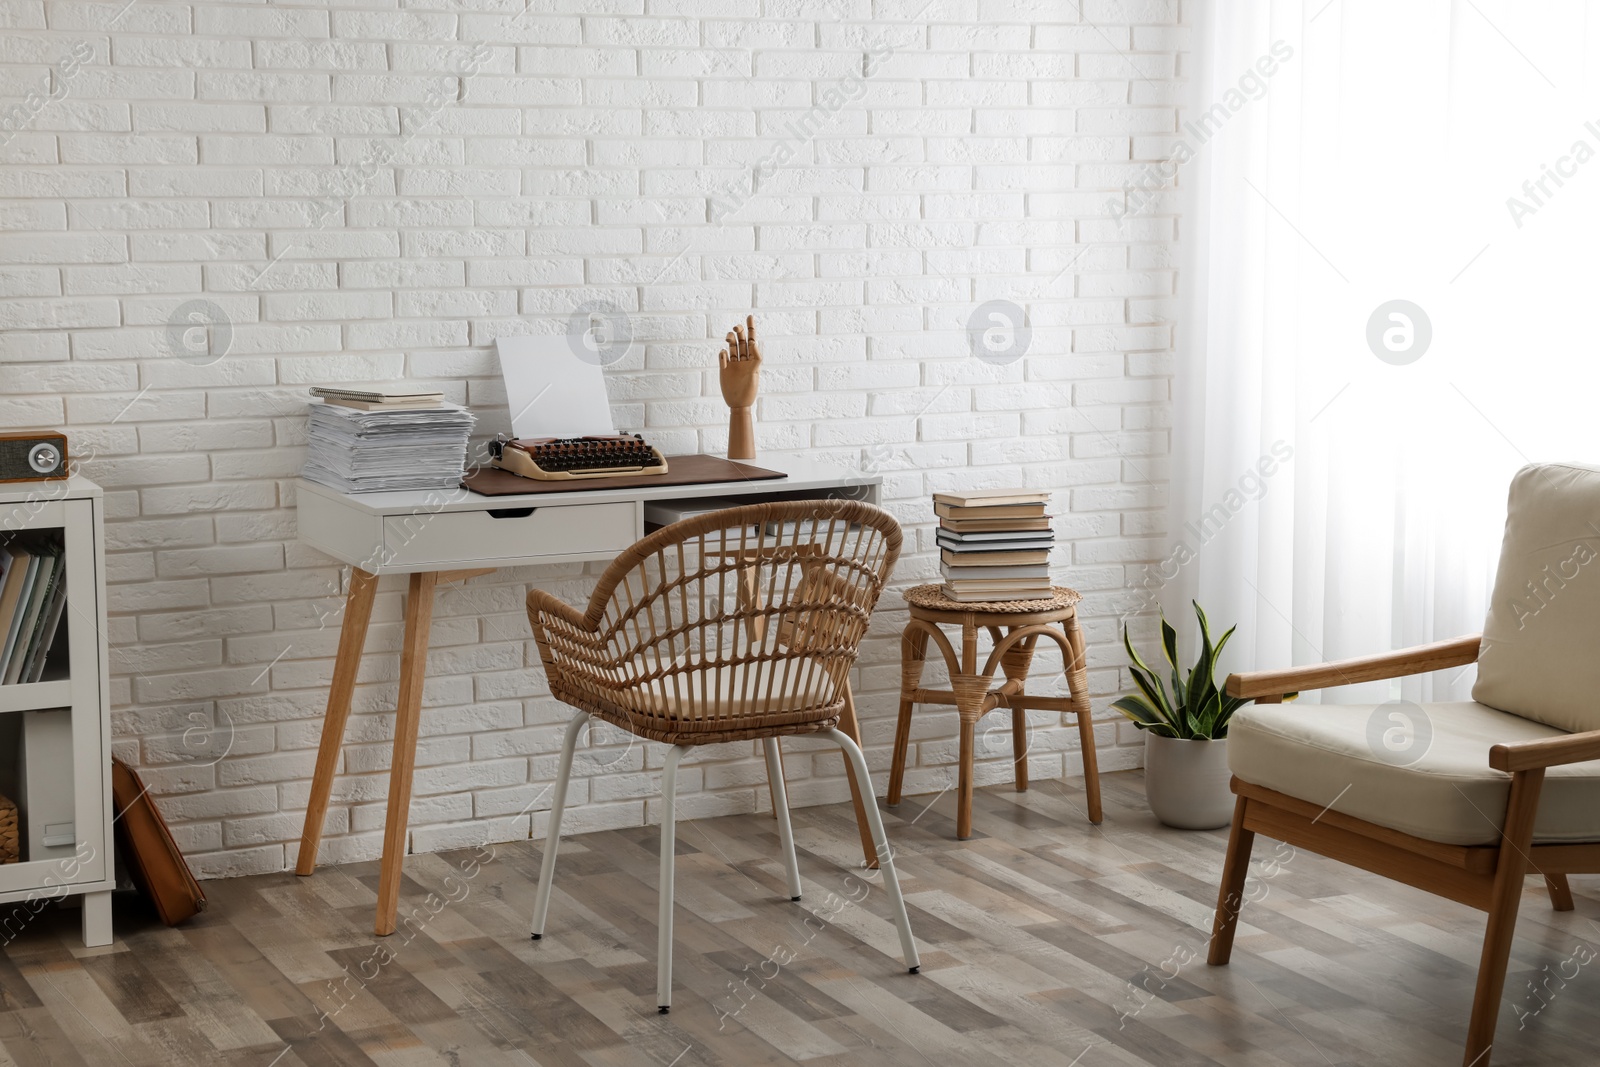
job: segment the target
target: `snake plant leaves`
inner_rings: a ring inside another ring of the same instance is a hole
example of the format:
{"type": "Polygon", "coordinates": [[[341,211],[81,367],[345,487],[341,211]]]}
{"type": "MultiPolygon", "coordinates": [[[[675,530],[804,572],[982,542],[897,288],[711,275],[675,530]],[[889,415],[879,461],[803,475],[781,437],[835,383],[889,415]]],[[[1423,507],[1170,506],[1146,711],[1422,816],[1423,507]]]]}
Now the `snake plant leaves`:
{"type": "Polygon", "coordinates": [[[1140,693],[1125,696],[1111,705],[1140,728],[1164,736],[1186,739],[1217,739],[1225,737],[1231,716],[1250,700],[1227,695],[1216,683],[1215,671],[1225,646],[1237,628],[1232,626],[1213,644],[1206,615],[1197,602],[1192,602],[1199,623],[1201,647],[1197,661],[1184,678],[1178,665],[1177,631],[1162,617],[1160,621],[1164,657],[1170,670],[1171,694],[1153,669],[1139,655],[1125,626],[1123,642],[1130,658],[1130,671],[1140,693]]]}

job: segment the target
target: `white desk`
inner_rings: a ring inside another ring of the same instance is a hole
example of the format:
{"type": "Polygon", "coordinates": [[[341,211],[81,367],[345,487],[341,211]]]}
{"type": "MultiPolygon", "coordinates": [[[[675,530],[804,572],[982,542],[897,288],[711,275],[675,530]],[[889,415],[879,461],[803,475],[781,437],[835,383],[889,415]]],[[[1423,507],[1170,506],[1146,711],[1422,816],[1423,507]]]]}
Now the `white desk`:
{"type": "MultiPolygon", "coordinates": [[[[297,485],[298,527],[302,540],[352,567],[335,666],[296,869],[302,877],[313,873],[379,575],[409,574],[397,715],[375,933],[386,936],[395,930],[433,598],[437,585],[515,566],[612,559],[644,535],[644,503],[651,500],[733,497],[748,503],[777,499],[849,497],[877,504],[882,478],[823,464],[802,456],[759,456],[752,464],[787,474],[781,479],[487,497],[463,489],[346,494],[302,479],[297,485]]],[[[869,865],[877,859],[861,813],[864,801],[850,780],[869,865]]],[[[861,742],[849,688],[841,728],[861,742]]]]}

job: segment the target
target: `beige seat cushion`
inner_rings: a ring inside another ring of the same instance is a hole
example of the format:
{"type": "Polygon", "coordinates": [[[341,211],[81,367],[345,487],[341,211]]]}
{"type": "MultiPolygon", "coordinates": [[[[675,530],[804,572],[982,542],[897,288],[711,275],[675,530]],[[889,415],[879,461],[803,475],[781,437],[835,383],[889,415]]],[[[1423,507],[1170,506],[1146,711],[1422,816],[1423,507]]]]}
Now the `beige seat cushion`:
{"type": "MultiPolygon", "coordinates": [[[[1397,702],[1383,705],[1253,705],[1237,712],[1229,727],[1229,766],[1238,779],[1427,840],[1458,845],[1488,845],[1498,843],[1509,795],[1510,777],[1487,766],[1492,745],[1562,735],[1563,731],[1473,702],[1418,705],[1397,702]],[[1421,722],[1408,736],[1400,731],[1407,715],[1421,722]]],[[[1542,791],[1534,837],[1537,843],[1600,841],[1600,761],[1551,768],[1542,791]]]]}
{"type": "Polygon", "coordinates": [[[640,707],[654,714],[675,718],[740,717],[754,714],[799,711],[835,699],[834,687],[822,665],[808,660],[782,659],[665,675],[634,690],[640,707]]]}
{"type": "Polygon", "coordinates": [[[1522,468],[1512,481],[1501,557],[1485,626],[1473,698],[1478,702],[1571,732],[1600,729],[1600,469],[1576,464],[1543,464],[1522,468]]]}

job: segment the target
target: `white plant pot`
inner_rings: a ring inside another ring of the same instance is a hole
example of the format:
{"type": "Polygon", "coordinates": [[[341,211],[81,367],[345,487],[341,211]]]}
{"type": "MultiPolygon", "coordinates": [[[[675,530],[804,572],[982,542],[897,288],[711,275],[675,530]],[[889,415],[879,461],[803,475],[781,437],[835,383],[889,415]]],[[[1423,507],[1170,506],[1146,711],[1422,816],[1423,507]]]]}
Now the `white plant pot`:
{"type": "Polygon", "coordinates": [[[1148,803],[1152,811],[1163,824],[1180,829],[1208,830],[1230,825],[1235,799],[1229,788],[1230,774],[1228,767],[1226,740],[1193,740],[1164,737],[1145,731],[1145,777],[1148,803]]]}

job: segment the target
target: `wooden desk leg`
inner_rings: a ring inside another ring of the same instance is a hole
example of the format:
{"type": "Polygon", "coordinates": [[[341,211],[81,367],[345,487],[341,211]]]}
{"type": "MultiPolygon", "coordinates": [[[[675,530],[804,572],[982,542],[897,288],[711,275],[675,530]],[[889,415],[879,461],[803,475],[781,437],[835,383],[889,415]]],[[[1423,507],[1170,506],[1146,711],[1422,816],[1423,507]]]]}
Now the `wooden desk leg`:
{"type": "MultiPolygon", "coordinates": [[[[869,803],[876,804],[876,796],[864,797],[847,764],[846,769],[850,784],[852,798],[862,843],[865,865],[869,869],[878,869],[878,858],[864,804],[869,803]]],[[[844,704],[840,719],[839,728],[861,747],[861,733],[855,709],[852,690],[847,677],[843,690],[844,704]]]]}
{"type": "Polygon", "coordinates": [[[405,631],[402,649],[401,671],[375,929],[376,935],[385,936],[394,933],[406,845],[409,808],[420,720],[420,709],[435,588],[439,577],[436,572],[411,574],[405,611],[405,631]]]}
{"type": "Polygon", "coordinates": [[[346,725],[378,581],[377,576],[356,568],[352,569],[332,681],[330,687],[310,796],[296,864],[296,874],[309,877],[314,871],[346,725]]]}

